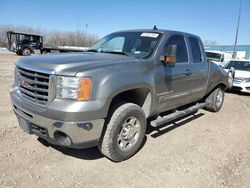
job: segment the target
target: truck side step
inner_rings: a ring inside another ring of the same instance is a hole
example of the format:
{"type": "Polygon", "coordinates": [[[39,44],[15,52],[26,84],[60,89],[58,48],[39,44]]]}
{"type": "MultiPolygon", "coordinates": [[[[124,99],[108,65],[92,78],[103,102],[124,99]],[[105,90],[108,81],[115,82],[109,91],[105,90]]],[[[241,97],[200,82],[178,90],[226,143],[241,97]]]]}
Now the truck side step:
{"type": "Polygon", "coordinates": [[[157,127],[163,124],[168,123],[176,119],[180,118],[184,116],[192,113],[199,109],[201,109],[207,106],[209,104],[206,102],[202,103],[199,103],[186,109],[179,111],[173,112],[175,113],[169,114],[167,115],[162,117],[158,117],[158,118],[150,122],[152,127],[157,127]]]}

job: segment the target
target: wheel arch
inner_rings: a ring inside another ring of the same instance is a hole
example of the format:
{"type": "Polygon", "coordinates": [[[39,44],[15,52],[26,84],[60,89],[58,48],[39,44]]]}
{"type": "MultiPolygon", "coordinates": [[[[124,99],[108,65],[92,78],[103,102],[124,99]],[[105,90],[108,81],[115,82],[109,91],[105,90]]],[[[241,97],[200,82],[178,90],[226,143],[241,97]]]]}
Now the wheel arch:
{"type": "Polygon", "coordinates": [[[147,87],[133,87],[135,88],[123,89],[125,90],[120,90],[120,92],[116,92],[111,98],[112,99],[109,106],[109,115],[113,106],[118,104],[121,103],[127,102],[136,104],[142,108],[144,112],[146,117],[149,117],[150,113],[151,106],[152,102],[152,91],[147,87]]]}
{"type": "Polygon", "coordinates": [[[222,82],[216,85],[211,89],[207,92],[206,93],[204,97],[205,100],[215,89],[220,88],[223,90],[227,89],[227,87],[225,83],[222,82]]]}

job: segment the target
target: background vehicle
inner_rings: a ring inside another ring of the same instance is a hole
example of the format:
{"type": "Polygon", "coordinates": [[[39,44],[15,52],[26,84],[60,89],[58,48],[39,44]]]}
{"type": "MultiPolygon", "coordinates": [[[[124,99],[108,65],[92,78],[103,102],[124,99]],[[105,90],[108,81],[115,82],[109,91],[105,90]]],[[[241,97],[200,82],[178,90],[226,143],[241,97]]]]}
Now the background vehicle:
{"type": "Polygon", "coordinates": [[[17,33],[12,31],[8,31],[7,33],[8,41],[8,47],[10,51],[16,52],[17,55],[31,55],[35,50],[39,50],[43,48],[43,38],[41,35],[37,35],[24,33],[17,33]]]}
{"type": "Polygon", "coordinates": [[[230,62],[226,64],[223,68],[227,71],[233,67],[235,69],[235,73],[234,78],[233,85],[232,89],[235,90],[242,91],[240,92],[250,93],[250,60],[231,60],[230,62]]]}
{"type": "Polygon", "coordinates": [[[8,48],[9,50],[14,52],[18,55],[28,56],[29,55],[36,53],[36,52],[40,54],[49,53],[54,53],[73,52],[82,52],[87,50],[89,48],[79,47],[72,47],[68,46],[56,47],[44,47],[43,38],[43,36],[39,35],[24,33],[16,32],[12,31],[8,31],[7,33],[8,41],[8,48]]]}
{"type": "Polygon", "coordinates": [[[220,66],[223,66],[232,59],[232,54],[226,52],[220,51],[206,51],[206,53],[207,59],[215,63],[220,66]]]}
{"type": "Polygon", "coordinates": [[[15,76],[15,82],[10,92],[15,112],[21,128],[31,134],[35,134],[53,144],[74,148],[84,148],[98,145],[101,152],[107,157],[114,161],[120,161],[125,160],[134,155],[142,146],[148,119],[152,127],[157,127],[178,118],[196,113],[198,109],[203,108],[217,113],[221,108],[224,100],[224,89],[229,87],[228,74],[220,67],[212,63],[208,63],[201,39],[194,35],[186,33],[166,30],[151,29],[149,30],[136,30],[117,32],[106,36],[89,49],[89,51],[81,54],[64,54],[27,57],[21,59],[16,63],[15,76]]]}

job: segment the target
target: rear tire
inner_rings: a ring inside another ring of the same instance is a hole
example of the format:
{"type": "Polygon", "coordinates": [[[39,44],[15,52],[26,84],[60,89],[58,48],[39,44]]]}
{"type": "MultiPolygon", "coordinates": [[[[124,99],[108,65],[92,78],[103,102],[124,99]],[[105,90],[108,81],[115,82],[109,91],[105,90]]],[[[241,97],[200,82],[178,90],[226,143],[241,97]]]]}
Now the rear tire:
{"type": "Polygon", "coordinates": [[[31,55],[31,50],[28,48],[24,48],[22,52],[23,57],[24,56],[28,56],[31,55]]]}
{"type": "Polygon", "coordinates": [[[207,97],[206,102],[210,103],[209,104],[205,109],[212,112],[218,112],[221,108],[223,104],[224,100],[224,96],[225,94],[223,89],[219,87],[220,88],[217,88],[207,97]]]}
{"type": "Polygon", "coordinates": [[[134,155],[140,148],[142,144],[145,135],[146,125],[146,120],[144,112],[141,107],[135,104],[131,103],[126,103],[119,106],[115,110],[111,116],[109,123],[107,125],[106,130],[99,144],[99,149],[105,156],[113,161],[119,162],[127,159],[134,155]]]}

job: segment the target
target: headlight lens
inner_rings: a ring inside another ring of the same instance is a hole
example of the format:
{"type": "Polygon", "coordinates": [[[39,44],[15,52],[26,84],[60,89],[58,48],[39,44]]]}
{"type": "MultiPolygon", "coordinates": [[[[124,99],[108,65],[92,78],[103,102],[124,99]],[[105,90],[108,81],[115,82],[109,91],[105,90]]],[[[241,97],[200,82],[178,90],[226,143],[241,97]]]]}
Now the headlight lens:
{"type": "Polygon", "coordinates": [[[244,78],[243,82],[250,82],[250,78],[244,78]]]}
{"type": "Polygon", "coordinates": [[[79,100],[84,101],[89,100],[90,91],[91,87],[91,78],[87,77],[71,77],[57,76],[57,88],[56,97],[59,98],[64,99],[79,100]]]}

